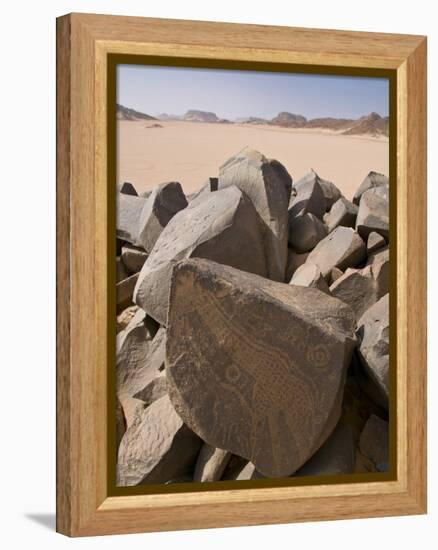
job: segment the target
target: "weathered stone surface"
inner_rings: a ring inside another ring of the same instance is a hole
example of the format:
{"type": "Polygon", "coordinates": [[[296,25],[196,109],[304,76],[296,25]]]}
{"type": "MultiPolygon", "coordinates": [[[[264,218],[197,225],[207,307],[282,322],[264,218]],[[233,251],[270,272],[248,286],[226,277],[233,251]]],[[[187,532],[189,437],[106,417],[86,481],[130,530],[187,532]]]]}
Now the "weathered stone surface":
{"type": "Polygon", "coordinates": [[[286,269],[286,273],[285,282],[289,283],[291,279],[296,270],[303,264],[304,264],[307,259],[309,253],[300,254],[289,248],[288,251],[288,256],[286,269]]]}
{"type": "Polygon", "coordinates": [[[313,263],[318,266],[324,277],[328,277],[331,271],[335,267],[344,270],[349,267],[354,267],[361,263],[366,257],[366,247],[364,242],[360,236],[351,228],[340,226],[321,241],[309,254],[307,261],[313,263]]]}
{"type": "Polygon", "coordinates": [[[377,195],[383,199],[387,201],[389,201],[390,194],[389,185],[384,184],[379,186],[370,188],[367,192],[377,195]]]}
{"type": "Polygon", "coordinates": [[[160,329],[153,339],[143,323],[133,324],[117,336],[116,357],[117,381],[117,393],[121,400],[123,396],[131,397],[137,394],[142,390],[157,376],[162,368],[164,359],[166,339],[166,333],[164,328],[160,329]]]}
{"type": "Polygon", "coordinates": [[[297,477],[321,475],[330,475],[349,474],[354,472],[355,466],[355,444],[352,429],[347,425],[339,423],[331,435],[322,446],[292,477],[297,477]]]}
{"type": "Polygon", "coordinates": [[[310,213],[305,213],[305,214],[293,217],[289,223],[289,243],[296,252],[301,253],[307,252],[313,249],[320,241],[326,237],[327,233],[327,229],[325,226],[317,217],[310,213]]]}
{"type": "Polygon", "coordinates": [[[331,284],[332,284],[343,275],[343,271],[336,267],[332,268],[329,278],[331,284]]]}
{"type": "Polygon", "coordinates": [[[116,284],[116,300],[117,308],[119,311],[126,308],[133,304],[133,297],[134,289],[139,275],[140,274],[136,273],[117,283],[116,284]]]}
{"type": "Polygon", "coordinates": [[[124,194],[133,196],[137,196],[138,194],[133,184],[129,182],[125,182],[117,184],[117,191],[124,194]]]}
{"type": "Polygon", "coordinates": [[[156,241],[163,229],[177,212],[185,208],[188,204],[180,183],[176,182],[164,183],[153,189],[144,206],[141,212],[139,220],[138,239],[139,244],[149,253],[152,249],[156,241]]]}
{"type": "Polygon", "coordinates": [[[378,250],[386,246],[386,242],[384,238],[378,233],[374,232],[370,232],[368,236],[367,243],[367,254],[369,255],[377,250],[378,250]]]}
{"type": "Polygon", "coordinates": [[[360,454],[366,459],[365,465],[365,471],[369,471],[386,472],[389,468],[389,437],[388,422],[374,415],[371,415],[364,428],[360,436],[359,449],[360,454]]]}
{"type": "Polygon", "coordinates": [[[343,197],[342,197],[335,203],[334,203],[325,221],[329,232],[332,232],[337,226],[354,227],[355,225],[356,219],[358,211],[358,207],[354,204],[343,197]]]}
{"type": "Polygon", "coordinates": [[[355,322],[351,308],[315,289],[278,283],[203,259],[191,259],[178,263],[173,272],[169,304],[169,322],[166,355],[166,370],[169,394],[176,409],[188,426],[210,445],[228,450],[251,461],[262,474],[268,476],[289,475],[298,469],[319,447],[332,431],[339,418],[345,373],[355,344],[354,330],[355,322]]]}
{"type": "Polygon", "coordinates": [[[191,470],[202,443],[200,439],[185,425],[174,409],[168,397],[164,396],[142,411],[137,417],[135,421],[127,430],[123,437],[118,451],[117,474],[117,486],[125,486],[153,483],[162,483],[186,474],[191,470]]]}
{"type": "Polygon", "coordinates": [[[326,198],[319,183],[320,179],[314,171],[311,171],[297,182],[294,186],[290,201],[289,210],[289,220],[291,220],[295,217],[307,213],[311,213],[321,220],[326,210],[326,198]]]}
{"type": "Polygon", "coordinates": [[[359,270],[353,269],[347,269],[345,273],[330,286],[330,291],[332,295],[346,303],[352,308],[355,313],[357,320],[375,303],[383,296],[389,292],[389,261],[374,264],[359,270]]]}
{"type": "Polygon", "coordinates": [[[360,359],[367,373],[375,382],[387,399],[389,392],[389,293],[384,296],[363,314],[358,323],[358,329],[357,333],[360,340],[360,345],[358,349],[360,359]]]}
{"type": "Polygon", "coordinates": [[[198,456],[193,477],[193,481],[198,482],[211,482],[220,480],[227,465],[231,457],[231,453],[225,450],[213,447],[205,443],[204,443],[198,456]]]}
{"type": "Polygon", "coordinates": [[[117,316],[116,327],[116,332],[118,333],[125,329],[128,325],[132,319],[139,310],[138,306],[133,305],[125,309],[117,316]]]}
{"type": "Polygon", "coordinates": [[[296,271],[291,279],[290,284],[294,285],[301,286],[316,288],[327,294],[331,294],[328,286],[318,267],[310,262],[306,262],[300,267],[296,271]]]}
{"type": "Polygon", "coordinates": [[[123,409],[127,429],[129,429],[132,425],[138,421],[139,417],[141,417],[145,408],[146,408],[146,403],[138,399],[124,395],[120,397],[120,402],[123,409]]]}
{"type": "Polygon", "coordinates": [[[369,254],[366,265],[371,265],[378,264],[382,262],[389,261],[389,247],[387,246],[384,248],[382,248],[375,251],[369,254]]]}
{"type": "Polygon", "coordinates": [[[389,233],[389,212],[388,201],[381,197],[371,191],[366,191],[361,198],[356,221],[356,231],[366,240],[371,232],[376,232],[383,236],[386,239],[388,239],[389,233]]]}
{"type": "Polygon", "coordinates": [[[337,201],[342,197],[342,193],[335,184],[318,176],[318,183],[322,190],[326,203],[326,211],[330,210],[333,204],[337,201]]]}
{"type": "Polygon", "coordinates": [[[148,254],[143,250],[137,247],[124,245],[121,250],[121,258],[124,265],[130,274],[138,273],[143,266],[148,256],[148,254]]]}
{"type": "Polygon", "coordinates": [[[382,174],[372,171],[365,177],[355,194],[353,198],[353,204],[359,205],[361,197],[363,193],[372,188],[382,186],[389,186],[389,181],[388,177],[382,174]]]}
{"type": "Polygon", "coordinates": [[[159,371],[151,381],[147,383],[145,387],[137,393],[134,397],[140,399],[146,403],[147,406],[151,404],[158,399],[167,394],[167,379],[164,371],[159,371]]]}
{"type": "Polygon", "coordinates": [[[275,160],[268,159],[257,151],[245,148],[221,166],[219,174],[218,190],[232,186],[236,186],[248,196],[264,223],[264,243],[268,269],[268,277],[273,280],[283,281],[285,274],[287,255],[288,223],[288,207],[291,191],[292,179],[282,164],[275,160]]]}
{"type": "Polygon", "coordinates": [[[116,212],[116,234],[119,239],[130,243],[136,245],[140,244],[138,239],[141,214],[147,199],[141,197],[124,194],[120,192],[116,194],[117,203],[116,212]]]}
{"type": "Polygon", "coordinates": [[[263,244],[262,229],[260,219],[251,202],[237,187],[233,186],[213,193],[206,199],[194,206],[190,206],[176,214],[162,232],[140,274],[134,295],[135,302],[160,324],[166,324],[170,279],[174,263],[183,258],[193,256],[206,258],[264,276],[267,276],[267,267],[263,244]]]}
{"type": "Polygon", "coordinates": [[[126,270],[125,266],[122,261],[120,257],[116,257],[116,282],[119,282],[128,277],[128,273],[126,270]]]}

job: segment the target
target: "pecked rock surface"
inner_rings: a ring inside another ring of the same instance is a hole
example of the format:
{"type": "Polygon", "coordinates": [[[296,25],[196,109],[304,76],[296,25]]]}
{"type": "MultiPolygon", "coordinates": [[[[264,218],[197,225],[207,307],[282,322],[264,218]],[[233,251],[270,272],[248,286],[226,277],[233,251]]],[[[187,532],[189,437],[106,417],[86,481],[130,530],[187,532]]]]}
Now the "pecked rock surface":
{"type": "Polygon", "coordinates": [[[263,229],[258,215],[251,201],[235,185],[212,193],[206,199],[189,206],[174,216],[162,232],[141,271],[134,292],[134,302],[160,324],[166,324],[170,281],[172,269],[176,262],[187,257],[203,257],[267,277],[268,271],[263,242],[263,229]]]}
{"type": "Polygon", "coordinates": [[[245,148],[221,166],[219,174],[218,190],[232,186],[236,186],[249,197],[264,224],[264,245],[268,271],[267,275],[271,280],[283,281],[285,275],[287,256],[288,222],[288,207],[291,191],[292,179],[282,164],[275,160],[268,159],[258,152],[249,148],[245,148]]]}
{"type": "Polygon", "coordinates": [[[174,269],[170,293],[166,359],[166,369],[169,395],[176,410],[186,424],[209,445],[227,450],[252,462],[257,470],[265,476],[285,476],[293,473],[308,460],[329,435],[338,421],[345,374],[355,343],[355,319],[349,306],[314,289],[282,284],[206,260],[192,259],[180,262],[174,269]]]}

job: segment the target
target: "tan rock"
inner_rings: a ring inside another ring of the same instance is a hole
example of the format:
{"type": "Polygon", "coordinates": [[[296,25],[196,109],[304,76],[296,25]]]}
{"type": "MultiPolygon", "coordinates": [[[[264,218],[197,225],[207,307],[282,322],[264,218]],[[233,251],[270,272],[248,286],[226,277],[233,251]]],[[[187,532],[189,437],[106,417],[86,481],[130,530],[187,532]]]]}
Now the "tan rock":
{"type": "Polygon", "coordinates": [[[316,288],[327,294],[331,294],[328,286],[318,267],[310,262],[307,262],[297,269],[289,283],[293,285],[309,287],[316,288]]]}

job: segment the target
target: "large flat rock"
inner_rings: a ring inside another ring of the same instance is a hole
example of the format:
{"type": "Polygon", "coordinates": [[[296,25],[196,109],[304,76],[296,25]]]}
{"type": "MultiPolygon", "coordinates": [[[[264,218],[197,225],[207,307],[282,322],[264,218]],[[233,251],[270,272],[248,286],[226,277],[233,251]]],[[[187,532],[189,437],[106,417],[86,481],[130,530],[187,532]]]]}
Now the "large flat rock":
{"type": "Polygon", "coordinates": [[[268,263],[268,277],[274,280],[284,281],[287,257],[288,221],[288,206],[291,192],[292,180],[284,166],[276,160],[268,159],[257,151],[245,148],[221,166],[219,174],[218,190],[232,186],[236,186],[248,196],[264,223],[264,238],[265,252],[268,263]]]}
{"type": "Polygon", "coordinates": [[[209,445],[227,450],[252,462],[260,473],[268,477],[289,475],[296,471],[320,446],[332,431],[339,418],[345,374],[355,343],[355,320],[352,310],[340,301],[326,295],[318,290],[279,283],[202,259],[181,261],[174,269],[171,285],[166,354],[166,368],[169,395],[178,413],[187,425],[209,445]]]}
{"type": "Polygon", "coordinates": [[[235,185],[212,193],[206,199],[194,205],[190,205],[174,216],[162,232],[141,271],[134,293],[134,301],[153,318],[161,324],[166,324],[170,281],[172,269],[176,262],[187,257],[202,257],[264,276],[268,275],[263,239],[263,228],[259,217],[251,201],[235,185]]]}

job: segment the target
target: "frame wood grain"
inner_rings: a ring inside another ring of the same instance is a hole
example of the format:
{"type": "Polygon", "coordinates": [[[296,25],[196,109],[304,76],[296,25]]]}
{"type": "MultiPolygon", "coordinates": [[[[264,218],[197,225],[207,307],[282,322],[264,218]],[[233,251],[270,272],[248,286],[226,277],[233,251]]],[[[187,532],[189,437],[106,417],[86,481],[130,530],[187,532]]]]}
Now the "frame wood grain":
{"type": "Polygon", "coordinates": [[[419,36],[367,33],[77,14],[70,14],[57,19],[57,531],[72,536],[264,524],[426,513],[426,38],[419,36]],[[397,250],[397,479],[393,481],[220,491],[109,497],[107,489],[107,417],[106,412],[107,364],[107,199],[106,82],[108,54],[130,54],[326,66],[393,70],[397,80],[397,250]]]}

